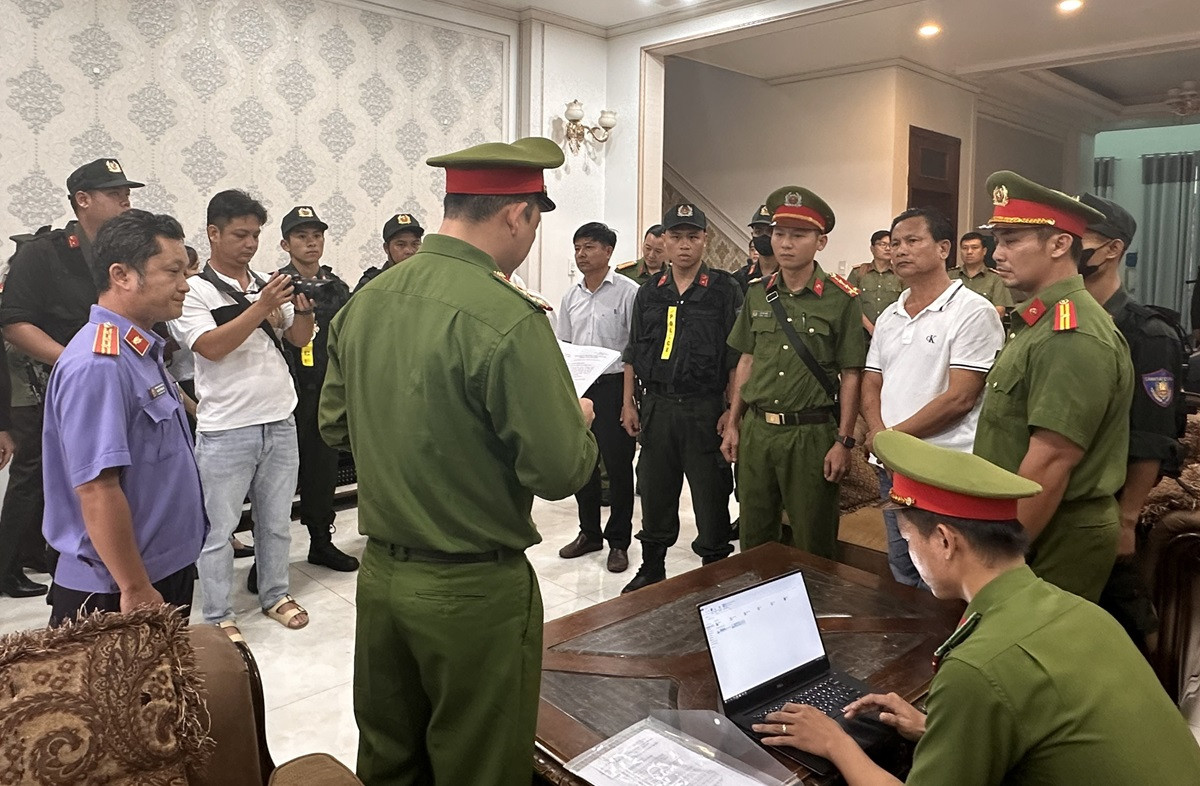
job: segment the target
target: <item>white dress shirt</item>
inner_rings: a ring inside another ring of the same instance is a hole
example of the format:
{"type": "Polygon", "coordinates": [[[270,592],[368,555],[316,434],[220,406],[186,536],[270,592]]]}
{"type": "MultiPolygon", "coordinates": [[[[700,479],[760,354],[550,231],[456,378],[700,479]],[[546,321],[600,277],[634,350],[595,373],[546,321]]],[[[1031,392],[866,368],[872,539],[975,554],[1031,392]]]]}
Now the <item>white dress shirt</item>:
{"type": "MultiPolygon", "coordinates": [[[[582,346],[594,346],[623,352],[629,340],[633,304],[639,285],[627,277],[619,274],[610,266],[603,281],[594,292],[588,289],[584,280],[570,287],[563,295],[556,325],[556,335],[561,341],[582,346]]],[[[618,358],[603,373],[622,373],[624,363],[618,358]]]]}

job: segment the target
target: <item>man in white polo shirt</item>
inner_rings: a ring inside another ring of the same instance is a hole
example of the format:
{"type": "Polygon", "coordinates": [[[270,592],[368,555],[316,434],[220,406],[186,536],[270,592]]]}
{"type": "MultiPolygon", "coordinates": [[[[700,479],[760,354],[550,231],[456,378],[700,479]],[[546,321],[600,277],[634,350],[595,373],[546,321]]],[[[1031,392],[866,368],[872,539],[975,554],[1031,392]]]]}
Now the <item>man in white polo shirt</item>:
{"type": "Polygon", "coordinates": [[[289,566],[291,502],[296,489],[299,458],[293,411],[298,401],[281,340],[303,348],[314,335],[313,305],[304,295],[294,294],[289,276],[255,272],[250,268],[267,215],[263,205],[241,190],[226,190],[213,197],[208,206],[207,231],[211,247],[210,260],[200,274],[191,278],[181,317],[170,324],[173,335],[195,353],[195,382],[198,395],[196,455],[210,527],[198,564],[205,621],[222,627],[235,640],[240,640],[231,599],[234,551],[229,539],[240,518],[243,502],[249,493],[254,513],[258,601],[264,613],[292,630],[307,625],[308,615],[289,594],[289,566]]]}
{"type": "MultiPolygon", "coordinates": [[[[972,451],[985,378],[1004,341],[1003,327],[996,310],[988,300],[966,288],[961,280],[950,280],[945,264],[953,247],[954,230],[947,218],[934,209],[913,208],[894,218],[891,234],[893,266],[906,288],[897,301],[881,311],[867,357],[862,386],[862,412],[869,428],[866,444],[869,451],[875,434],[888,427],[940,446],[968,453],[972,451]]],[[[890,568],[897,581],[912,586],[925,587],[909,556],[907,546],[899,532],[894,511],[884,510],[890,568]]],[[[892,481],[885,470],[877,466],[883,499],[887,500],[892,481]]]]}

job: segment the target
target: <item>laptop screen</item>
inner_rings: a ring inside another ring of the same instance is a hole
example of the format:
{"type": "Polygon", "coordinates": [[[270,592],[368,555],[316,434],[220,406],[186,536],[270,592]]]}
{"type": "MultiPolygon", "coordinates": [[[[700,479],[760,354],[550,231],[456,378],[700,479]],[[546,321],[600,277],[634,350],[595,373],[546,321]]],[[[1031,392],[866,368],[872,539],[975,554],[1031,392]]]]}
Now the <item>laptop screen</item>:
{"type": "Polygon", "coordinates": [[[801,572],[794,572],[750,587],[729,596],[698,606],[710,650],[722,699],[727,702],[739,698],[750,690],[823,657],[825,653],[808,593],[801,572]]]}

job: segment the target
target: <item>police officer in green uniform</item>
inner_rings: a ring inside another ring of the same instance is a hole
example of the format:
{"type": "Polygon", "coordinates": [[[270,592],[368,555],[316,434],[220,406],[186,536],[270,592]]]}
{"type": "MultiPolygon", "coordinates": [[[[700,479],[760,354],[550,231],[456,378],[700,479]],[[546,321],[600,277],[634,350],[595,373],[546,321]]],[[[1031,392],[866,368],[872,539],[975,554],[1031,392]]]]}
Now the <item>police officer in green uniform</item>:
{"type": "Polygon", "coordinates": [[[1106,311],[1087,292],[1076,265],[1082,254],[1082,237],[1089,223],[1102,220],[1104,215],[1065,194],[1043,187],[1007,170],[992,174],[986,185],[995,205],[989,227],[996,237],[995,268],[1008,285],[1035,294],[1016,308],[1006,343],[987,378],[974,447],[975,454],[1040,483],[1045,491],[1020,503],[1019,519],[1033,541],[1028,561],[1037,576],[1095,602],[1098,598],[1115,561],[1119,527],[1116,494],[1125,482],[1133,372],[1128,346],[1106,311]]]}
{"type": "Polygon", "coordinates": [[[328,330],[333,318],[349,299],[351,294],[348,286],[328,265],[321,264],[327,224],[320,219],[311,205],[294,206],[281,221],[281,247],[291,259],[279,272],[305,280],[300,285],[312,301],[317,331],[303,348],[282,341],[297,390],[297,406],[294,414],[299,452],[298,484],[300,500],[299,511],[301,524],[309,531],[310,543],[307,562],[347,573],[356,570],[360,564],[356,558],[341,551],[331,540],[335,518],[334,503],[338,472],[339,452],[325,444],[319,433],[317,415],[320,393],[327,365],[328,330]]]}
{"type": "Polygon", "coordinates": [[[724,343],[743,301],[740,289],[730,275],[701,263],[706,238],[707,218],[695,204],[681,203],[667,210],[663,222],[669,266],[640,288],[634,302],[629,343],[623,356],[626,364],[622,421],[630,435],[641,435],[642,450],[638,466],[644,524],[636,537],[642,542],[642,565],[624,593],[664,580],[666,550],[677,541],[679,530],[678,504],[684,477],[689,481],[698,534],[691,547],[706,564],[730,555],[728,498],[732,490],[732,473],[720,452],[721,430],[725,427],[727,390],[737,357],[724,343]],[[645,390],[639,407],[634,398],[635,377],[645,390]]]}
{"type": "Polygon", "coordinates": [[[383,246],[387,260],[381,267],[373,266],[364,271],[354,290],[355,293],[384,271],[414,255],[420,248],[422,237],[426,232],[412,213],[398,213],[387,220],[382,228],[383,246]]]}
{"type": "Polygon", "coordinates": [[[966,288],[984,297],[997,308],[998,313],[1003,317],[1008,309],[1014,306],[1012,295],[1003,279],[985,264],[986,250],[983,235],[977,232],[968,232],[961,237],[959,245],[960,255],[960,265],[951,271],[951,279],[958,278],[963,281],[966,288]]]}
{"type": "Polygon", "coordinates": [[[655,224],[648,229],[644,236],[642,251],[642,256],[635,260],[628,261],[615,266],[615,270],[640,285],[658,275],[665,263],[664,230],[661,224],[655,224]]]}
{"type": "Polygon", "coordinates": [[[530,517],[533,496],[563,500],[584,485],[595,467],[598,450],[589,426],[591,403],[578,399],[546,314],[548,304],[509,283],[508,277],[529,253],[543,212],[555,208],[543,189],[543,169],[562,165],[563,151],[549,139],[527,138],[510,144],[488,143],[427,161],[446,170],[444,218],[438,233],[426,236],[420,252],[355,295],[332,322],[329,363],[320,409],[321,434],[331,446],[354,451],[358,469],[360,531],[369,537],[358,578],[354,689],[355,714],[360,733],[358,775],[367,784],[462,784],[504,786],[529,782],[538,705],[542,644],[542,605],[536,577],[523,551],[541,539],[530,517]]]}
{"type": "Polygon", "coordinates": [[[861,291],[860,303],[863,319],[862,325],[869,335],[873,335],[875,323],[883,311],[898,299],[904,289],[904,285],[892,267],[891,254],[891,236],[889,230],[879,230],[871,235],[871,262],[855,267],[848,276],[849,283],[861,291]]]}
{"type": "MultiPolygon", "coordinates": [[[[936,672],[927,701],[928,717],[894,694],[872,694],[848,705],[847,718],[878,709],[879,719],[916,744],[908,786],[988,786],[1030,784],[1194,784],[1200,776],[1200,748],[1148,664],[1109,615],[1094,605],[1041,580],[1023,563],[1027,537],[1017,518],[1018,499],[1037,494],[1041,486],[980,459],[926,443],[891,429],[877,435],[873,450],[894,474],[893,497],[914,564],[938,598],[960,598],[969,602],[960,627],[934,654],[936,672]]],[[[901,783],[872,762],[835,720],[810,707],[790,703],[757,727],[767,745],[795,746],[834,761],[848,785],[901,783]]]]}
{"type": "Polygon", "coordinates": [[[1178,475],[1184,451],[1179,439],[1186,424],[1186,413],[1178,398],[1184,351],[1181,333],[1160,313],[1133,300],[1120,282],[1124,256],[1136,232],[1136,220],[1118,203],[1085,193],[1079,200],[1103,214],[1105,219],[1089,224],[1083,238],[1084,253],[1079,268],[1089,293],[1106,309],[1129,345],[1134,373],[1133,399],[1129,415],[1130,435],[1125,480],[1118,494],[1121,527],[1115,564],[1099,603],[1111,613],[1140,645],[1157,629],[1157,619],[1135,564],[1136,528],[1145,499],[1163,474],[1178,475]]]}
{"type": "Polygon", "coordinates": [[[732,274],[734,278],[742,289],[743,295],[747,292],[751,281],[768,275],[776,269],[774,263],[770,246],[771,223],[771,215],[767,207],[764,203],[756,209],[748,225],[751,232],[751,245],[758,254],[760,262],[749,258],[744,266],[732,274]],[[769,257],[766,271],[761,262],[763,256],[769,257]],[[765,241],[758,240],[766,237],[765,241]]]}
{"type": "Polygon", "coordinates": [[[791,545],[833,559],[837,538],[839,483],[849,469],[859,405],[861,373],[866,353],[856,289],[840,276],[826,273],[815,260],[836,220],[832,210],[819,196],[800,186],[787,186],[772,193],[766,203],[773,220],[771,242],[780,271],[752,285],[727,343],[741,355],[734,379],[729,426],[724,431],[722,451],[728,461],[737,461],[740,508],[740,542],[743,550],[782,539],[781,509],[786,510],[792,534],[791,545]]]}

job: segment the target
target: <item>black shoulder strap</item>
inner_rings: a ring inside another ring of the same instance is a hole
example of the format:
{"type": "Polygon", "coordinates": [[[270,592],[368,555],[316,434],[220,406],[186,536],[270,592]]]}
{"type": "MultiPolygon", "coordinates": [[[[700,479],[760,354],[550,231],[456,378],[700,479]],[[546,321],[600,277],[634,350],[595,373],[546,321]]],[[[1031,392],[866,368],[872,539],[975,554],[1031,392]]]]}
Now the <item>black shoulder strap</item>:
{"type": "MultiPolygon", "coordinates": [[[[220,292],[229,296],[241,307],[243,311],[251,306],[251,302],[246,297],[244,293],[229,284],[218,276],[209,264],[205,266],[198,276],[210,283],[220,292]]],[[[273,328],[267,320],[263,320],[258,326],[269,338],[274,346],[287,358],[287,354],[273,328]]],[[[251,270],[250,275],[261,290],[265,283],[251,270]]]]}
{"type": "Polygon", "coordinates": [[[838,388],[804,343],[788,318],[780,301],[774,280],[766,288],[766,300],[770,304],[777,321],[790,341],[796,354],[802,361],[834,402],[838,402],[838,388]]]}

